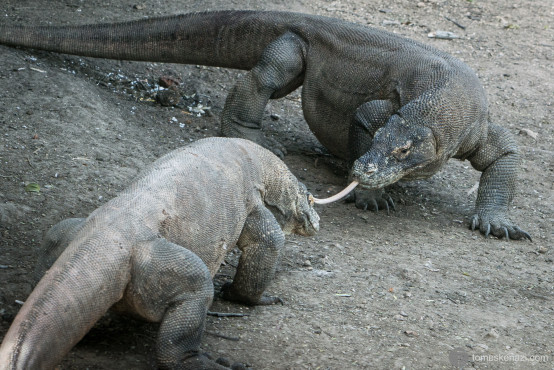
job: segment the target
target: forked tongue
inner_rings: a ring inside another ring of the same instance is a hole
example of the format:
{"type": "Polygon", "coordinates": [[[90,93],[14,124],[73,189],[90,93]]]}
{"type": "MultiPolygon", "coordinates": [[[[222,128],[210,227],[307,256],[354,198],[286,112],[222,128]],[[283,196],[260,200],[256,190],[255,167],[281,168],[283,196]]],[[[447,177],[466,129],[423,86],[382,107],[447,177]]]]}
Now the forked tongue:
{"type": "Polygon", "coordinates": [[[339,200],[343,198],[349,194],[359,183],[358,181],[352,181],[347,187],[338,193],[330,197],[322,199],[317,198],[313,197],[313,202],[316,204],[326,204],[334,202],[339,200]]]}

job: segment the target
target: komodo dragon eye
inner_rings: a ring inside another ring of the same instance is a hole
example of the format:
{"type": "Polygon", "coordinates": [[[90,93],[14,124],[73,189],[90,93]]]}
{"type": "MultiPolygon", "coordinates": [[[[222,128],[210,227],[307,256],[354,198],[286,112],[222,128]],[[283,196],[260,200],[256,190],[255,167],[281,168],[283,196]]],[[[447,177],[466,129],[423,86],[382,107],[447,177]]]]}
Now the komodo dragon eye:
{"type": "Polygon", "coordinates": [[[412,141],[408,141],[404,146],[398,148],[393,151],[393,155],[398,159],[403,159],[409,154],[412,147],[412,141]]]}

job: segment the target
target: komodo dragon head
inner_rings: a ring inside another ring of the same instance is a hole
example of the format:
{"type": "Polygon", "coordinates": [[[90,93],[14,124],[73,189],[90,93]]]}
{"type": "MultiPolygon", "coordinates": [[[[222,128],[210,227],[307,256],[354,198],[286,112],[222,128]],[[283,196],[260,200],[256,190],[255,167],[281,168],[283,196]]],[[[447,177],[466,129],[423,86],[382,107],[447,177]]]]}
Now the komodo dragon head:
{"type": "Polygon", "coordinates": [[[403,178],[417,179],[427,177],[441,166],[433,166],[438,159],[436,138],[432,130],[424,125],[409,123],[398,115],[393,115],[384,126],[376,131],[370,150],[355,161],[352,170],[352,178],[360,182],[360,187],[368,189],[377,189],[394,183],[403,178]]]}
{"type": "Polygon", "coordinates": [[[304,236],[313,236],[319,229],[319,222],[320,218],[313,206],[312,196],[304,184],[300,182],[290,172],[288,176],[284,176],[286,185],[274,186],[268,186],[264,195],[264,202],[271,211],[286,235],[292,233],[304,236]]]}

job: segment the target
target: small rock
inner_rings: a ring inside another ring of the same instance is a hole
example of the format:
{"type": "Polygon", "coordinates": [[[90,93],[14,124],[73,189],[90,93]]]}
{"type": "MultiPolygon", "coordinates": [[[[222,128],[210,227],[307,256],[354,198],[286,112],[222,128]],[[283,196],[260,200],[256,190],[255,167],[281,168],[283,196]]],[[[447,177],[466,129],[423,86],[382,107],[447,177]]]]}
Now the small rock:
{"type": "Polygon", "coordinates": [[[491,338],[496,339],[500,336],[497,330],[493,328],[485,335],[485,338],[491,338]]]}
{"type": "Polygon", "coordinates": [[[176,78],[169,76],[163,76],[159,78],[158,83],[161,87],[168,88],[172,86],[177,86],[181,83],[176,78]]]}
{"type": "Polygon", "coordinates": [[[182,98],[181,94],[175,86],[171,86],[171,87],[165,90],[162,90],[158,92],[156,96],[156,100],[163,106],[174,106],[178,104],[181,100],[182,98]]]}
{"type": "Polygon", "coordinates": [[[456,34],[452,32],[448,31],[436,31],[434,32],[430,32],[428,35],[429,38],[433,38],[450,40],[459,38],[460,37],[456,34]]]}
{"type": "Polygon", "coordinates": [[[519,130],[519,134],[521,135],[525,135],[530,137],[536,140],[538,135],[537,133],[529,129],[523,128],[519,130]]]}
{"type": "Polygon", "coordinates": [[[474,346],[478,348],[482,350],[480,351],[486,351],[490,348],[485,344],[484,344],[479,343],[474,346]]]}
{"type": "MultiPolygon", "coordinates": [[[[334,275],[334,272],[330,271],[315,269],[313,270],[312,270],[314,275],[320,277],[330,277],[334,275]]],[[[309,269],[311,270],[312,268],[310,267],[309,269]]]]}
{"type": "Polygon", "coordinates": [[[270,117],[272,120],[276,121],[280,119],[280,116],[277,114],[271,114],[270,117]]]}
{"type": "Polygon", "coordinates": [[[311,267],[312,265],[310,260],[306,260],[303,262],[303,266],[306,267],[311,267]]]}
{"type": "Polygon", "coordinates": [[[537,253],[545,254],[548,250],[547,248],[543,246],[539,246],[537,251],[539,252],[537,253]]]}

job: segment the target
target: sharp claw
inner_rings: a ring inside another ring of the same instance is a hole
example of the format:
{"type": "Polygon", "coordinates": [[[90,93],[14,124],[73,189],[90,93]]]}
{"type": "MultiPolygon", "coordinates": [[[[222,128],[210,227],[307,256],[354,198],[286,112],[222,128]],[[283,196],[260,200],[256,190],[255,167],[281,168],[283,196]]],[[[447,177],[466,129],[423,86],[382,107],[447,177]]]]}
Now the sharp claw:
{"type": "Polygon", "coordinates": [[[486,234],[485,232],[485,237],[488,237],[490,233],[491,227],[489,223],[487,226],[486,234]]]}
{"type": "Polygon", "coordinates": [[[475,215],[472,219],[471,228],[472,231],[475,231],[476,225],[476,220],[477,222],[475,215]]]}
{"type": "Polygon", "coordinates": [[[378,203],[377,203],[375,199],[373,199],[372,202],[375,208],[375,211],[378,211],[379,209],[378,203]]]}
{"type": "Polygon", "coordinates": [[[396,212],[396,209],[395,204],[393,200],[389,195],[389,202],[394,212],[395,210],[396,212]]]}
{"type": "Polygon", "coordinates": [[[532,238],[531,238],[530,234],[520,228],[516,226],[515,225],[515,230],[518,234],[518,237],[520,233],[523,236],[520,238],[519,236],[518,239],[519,239],[523,238],[527,239],[532,242],[532,238]]]}
{"type": "Polygon", "coordinates": [[[531,238],[530,234],[522,230],[522,232],[525,238],[526,238],[530,241],[532,242],[532,238],[531,238]]]}
{"type": "Polygon", "coordinates": [[[368,206],[367,202],[363,207],[363,210],[366,211],[368,207],[368,206]]]}
{"type": "Polygon", "coordinates": [[[505,235],[506,240],[508,240],[509,242],[510,239],[508,231],[506,227],[504,227],[505,235]]]}
{"type": "Polygon", "coordinates": [[[389,212],[390,210],[389,205],[387,201],[385,201],[385,205],[387,213],[387,214],[391,213],[389,212]]]}

